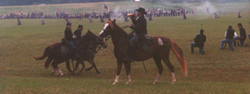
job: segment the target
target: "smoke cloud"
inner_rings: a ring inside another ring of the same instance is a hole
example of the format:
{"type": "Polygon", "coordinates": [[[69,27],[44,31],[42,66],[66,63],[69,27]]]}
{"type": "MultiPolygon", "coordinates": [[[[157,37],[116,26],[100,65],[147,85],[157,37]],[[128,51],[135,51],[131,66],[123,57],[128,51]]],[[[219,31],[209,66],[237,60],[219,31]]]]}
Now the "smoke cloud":
{"type": "Polygon", "coordinates": [[[196,19],[200,20],[205,19],[209,17],[212,17],[210,16],[215,14],[213,13],[218,13],[218,11],[215,6],[208,1],[206,1],[200,4],[201,5],[195,6],[194,4],[184,3],[184,7],[188,8],[189,9],[194,9],[195,13],[199,15],[203,15],[201,16],[200,16],[196,19]]]}

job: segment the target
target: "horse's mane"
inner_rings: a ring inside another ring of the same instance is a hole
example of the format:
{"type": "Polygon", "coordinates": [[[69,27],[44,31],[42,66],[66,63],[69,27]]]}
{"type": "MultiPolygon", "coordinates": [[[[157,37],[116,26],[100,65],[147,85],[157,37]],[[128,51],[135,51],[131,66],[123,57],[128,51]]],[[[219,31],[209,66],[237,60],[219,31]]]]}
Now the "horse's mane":
{"type": "Polygon", "coordinates": [[[94,38],[99,37],[92,32],[93,31],[88,30],[86,34],[85,32],[84,36],[83,34],[80,41],[83,42],[88,41],[90,41],[86,39],[96,39],[94,38]]]}
{"type": "Polygon", "coordinates": [[[115,19],[112,21],[110,20],[114,27],[114,29],[118,29],[116,30],[121,31],[123,32],[127,35],[129,34],[116,23],[116,19],[115,19]]]}
{"type": "Polygon", "coordinates": [[[87,37],[85,36],[92,37],[99,37],[97,35],[92,32],[93,31],[88,30],[88,32],[84,34],[86,35],[81,36],[83,37],[87,37]]]}

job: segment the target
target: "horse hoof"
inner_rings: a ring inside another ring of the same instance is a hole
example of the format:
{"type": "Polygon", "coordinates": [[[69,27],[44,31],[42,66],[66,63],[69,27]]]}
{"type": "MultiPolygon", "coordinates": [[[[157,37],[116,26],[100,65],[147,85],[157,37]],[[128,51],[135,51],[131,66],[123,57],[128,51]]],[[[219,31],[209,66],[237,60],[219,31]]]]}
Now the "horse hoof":
{"type": "Polygon", "coordinates": [[[113,82],[113,85],[117,84],[117,82],[113,82]]]}
{"type": "Polygon", "coordinates": [[[125,84],[127,85],[131,83],[132,82],[126,82],[125,84]]]}
{"type": "Polygon", "coordinates": [[[152,83],[155,84],[160,83],[158,82],[155,81],[155,82],[152,83]]]}
{"type": "Polygon", "coordinates": [[[172,84],[175,84],[176,82],[177,81],[172,81],[172,84]]]}

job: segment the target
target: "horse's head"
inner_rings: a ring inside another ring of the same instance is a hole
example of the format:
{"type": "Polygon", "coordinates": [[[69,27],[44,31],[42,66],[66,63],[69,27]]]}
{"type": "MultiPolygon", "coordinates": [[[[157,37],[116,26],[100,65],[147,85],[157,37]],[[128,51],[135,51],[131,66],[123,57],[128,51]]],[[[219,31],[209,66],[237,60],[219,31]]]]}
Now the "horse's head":
{"type": "Polygon", "coordinates": [[[116,19],[113,20],[113,21],[109,19],[107,23],[105,23],[103,28],[99,34],[98,36],[102,38],[106,38],[106,39],[110,37],[108,36],[115,32],[114,29],[114,25],[116,21],[116,19]]]}
{"type": "Polygon", "coordinates": [[[104,43],[103,39],[98,36],[97,36],[89,30],[88,31],[86,34],[86,36],[90,39],[96,40],[94,41],[98,44],[99,44],[104,48],[108,47],[107,46],[105,42],[104,43]]]}

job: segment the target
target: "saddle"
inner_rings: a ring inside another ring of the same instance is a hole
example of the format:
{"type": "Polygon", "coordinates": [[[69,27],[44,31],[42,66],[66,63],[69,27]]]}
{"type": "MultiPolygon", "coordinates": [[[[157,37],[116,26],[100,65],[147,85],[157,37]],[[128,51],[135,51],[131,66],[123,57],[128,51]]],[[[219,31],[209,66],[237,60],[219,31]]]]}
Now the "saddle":
{"type": "Polygon", "coordinates": [[[143,35],[138,35],[138,36],[135,40],[135,47],[136,49],[141,51],[146,52],[150,49],[148,48],[153,45],[153,40],[151,36],[147,34],[141,34],[143,35]]]}

